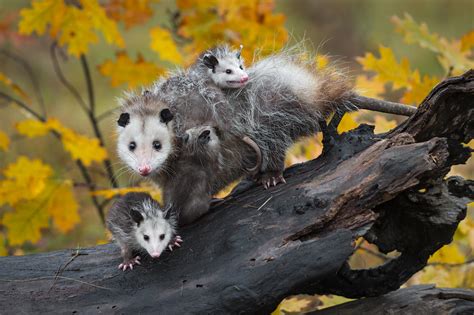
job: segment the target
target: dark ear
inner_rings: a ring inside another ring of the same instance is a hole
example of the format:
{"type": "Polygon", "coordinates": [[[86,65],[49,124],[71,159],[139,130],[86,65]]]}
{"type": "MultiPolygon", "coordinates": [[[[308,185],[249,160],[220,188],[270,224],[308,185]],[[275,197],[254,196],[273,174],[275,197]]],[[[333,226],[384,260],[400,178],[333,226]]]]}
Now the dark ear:
{"type": "Polygon", "coordinates": [[[240,48],[236,54],[236,58],[239,59],[240,59],[242,50],[243,49],[243,45],[240,45],[240,48]]]}
{"type": "Polygon", "coordinates": [[[210,54],[205,54],[203,58],[203,63],[209,68],[213,70],[214,70],[216,65],[218,65],[218,61],[216,57],[214,55],[210,54]]]}
{"type": "Polygon", "coordinates": [[[146,91],[143,91],[143,96],[150,96],[151,94],[152,93],[148,90],[144,90],[146,91]]]}
{"type": "Polygon", "coordinates": [[[166,124],[173,119],[174,116],[168,108],[164,108],[160,113],[160,117],[162,122],[166,124]]]}
{"type": "Polygon", "coordinates": [[[199,136],[198,139],[200,143],[205,144],[209,142],[210,140],[210,130],[206,129],[208,130],[204,130],[199,136]]]}
{"type": "Polygon", "coordinates": [[[144,219],[142,215],[139,211],[132,209],[130,210],[130,214],[134,222],[137,222],[135,223],[140,224],[144,219]]]}
{"type": "Polygon", "coordinates": [[[165,211],[164,215],[164,219],[167,220],[169,220],[172,214],[173,209],[171,208],[169,208],[169,209],[165,211]]]}
{"type": "Polygon", "coordinates": [[[129,113],[122,113],[117,121],[118,125],[122,127],[124,127],[129,124],[130,118],[130,117],[129,113]]]}

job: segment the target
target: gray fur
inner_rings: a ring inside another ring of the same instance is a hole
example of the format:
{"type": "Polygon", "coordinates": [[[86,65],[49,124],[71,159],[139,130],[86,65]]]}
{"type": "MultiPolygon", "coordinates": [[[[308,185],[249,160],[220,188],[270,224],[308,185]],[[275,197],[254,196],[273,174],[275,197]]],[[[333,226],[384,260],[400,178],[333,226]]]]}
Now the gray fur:
{"type": "Polygon", "coordinates": [[[125,262],[132,260],[135,255],[146,251],[139,243],[135,234],[138,225],[133,219],[131,213],[132,210],[138,211],[143,216],[143,222],[159,218],[166,220],[161,222],[168,225],[167,230],[171,237],[174,237],[176,233],[177,219],[171,208],[163,210],[157,201],[154,200],[149,194],[145,193],[131,192],[117,199],[107,214],[106,225],[121,249],[122,256],[125,262]]]}

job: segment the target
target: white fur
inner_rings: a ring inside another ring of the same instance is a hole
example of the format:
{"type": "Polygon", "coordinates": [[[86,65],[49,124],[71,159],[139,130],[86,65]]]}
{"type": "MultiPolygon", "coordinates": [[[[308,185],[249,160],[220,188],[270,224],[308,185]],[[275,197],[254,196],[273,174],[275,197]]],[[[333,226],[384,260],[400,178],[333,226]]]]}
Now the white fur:
{"type": "Polygon", "coordinates": [[[245,86],[248,81],[243,81],[246,77],[248,80],[248,75],[244,69],[240,59],[230,56],[218,59],[219,63],[215,67],[214,71],[210,69],[208,70],[208,74],[211,78],[215,84],[221,88],[241,88],[245,86]],[[232,73],[227,75],[226,70],[230,70],[232,73]]]}
{"type": "Polygon", "coordinates": [[[160,121],[160,117],[150,116],[143,116],[138,114],[130,113],[130,122],[124,127],[119,127],[118,145],[117,146],[119,156],[134,172],[139,172],[139,167],[149,166],[152,173],[160,169],[172,151],[172,136],[166,124],[160,121]],[[158,151],[153,148],[153,141],[159,141],[161,144],[161,149],[158,151]],[[133,141],[137,144],[134,151],[129,151],[129,144],[133,141]]]}
{"type": "Polygon", "coordinates": [[[160,209],[156,209],[150,201],[151,200],[145,200],[142,205],[144,209],[135,209],[143,214],[144,219],[135,229],[134,233],[136,241],[140,247],[146,250],[151,257],[158,258],[167,247],[175,233],[173,225],[165,219],[163,213],[160,209]],[[149,237],[148,242],[144,238],[145,234],[149,237]]]}

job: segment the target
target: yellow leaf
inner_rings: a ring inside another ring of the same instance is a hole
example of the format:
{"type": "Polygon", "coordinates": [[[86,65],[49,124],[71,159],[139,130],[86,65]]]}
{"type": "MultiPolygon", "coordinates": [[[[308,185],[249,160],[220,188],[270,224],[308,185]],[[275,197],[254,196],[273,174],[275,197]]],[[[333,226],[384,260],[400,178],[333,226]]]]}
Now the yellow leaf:
{"type": "Polygon", "coordinates": [[[7,151],[9,147],[10,141],[10,140],[6,133],[0,131],[0,149],[4,150],[2,151],[7,151]]]}
{"type": "Polygon", "coordinates": [[[421,81],[412,81],[410,87],[404,94],[402,98],[402,103],[408,104],[419,105],[434,87],[434,86],[440,82],[440,79],[436,77],[432,77],[425,75],[421,81]]]}
{"type": "Polygon", "coordinates": [[[357,61],[362,65],[364,70],[368,71],[372,71],[376,73],[375,79],[381,82],[392,82],[395,88],[410,87],[410,81],[417,78],[419,79],[419,75],[416,70],[414,73],[410,69],[409,61],[405,58],[399,64],[391,49],[381,45],[379,48],[380,56],[378,60],[372,53],[368,53],[363,57],[358,57],[357,61]]]}
{"type": "Polygon", "coordinates": [[[159,190],[153,187],[147,186],[143,186],[145,187],[134,187],[116,188],[100,190],[96,190],[91,195],[104,197],[106,199],[110,199],[116,196],[123,195],[124,195],[130,192],[143,192],[151,194],[153,198],[157,200],[161,200],[161,194],[159,190]]]}
{"type": "Polygon", "coordinates": [[[52,29],[50,35],[54,37],[61,26],[66,8],[63,0],[34,0],[32,3],[32,8],[26,8],[21,10],[20,13],[21,19],[19,23],[19,33],[25,35],[29,35],[35,32],[39,35],[44,34],[48,25],[50,24],[52,29]]]}
{"type": "Polygon", "coordinates": [[[67,46],[68,53],[77,57],[88,52],[89,45],[97,43],[99,39],[93,28],[93,26],[90,22],[91,17],[84,13],[83,9],[79,9],[75,7],[69,7],[66,13],[61,29],[61,34],[58,41],[61,46],[67,46]]]}
{"type": "Polygon", "coordinates": [[[438,54],[448,62],[442,64],[447,72],[451,66],[454,70],[465,71],[474,67],[474,62],[469,60],[465,54],[461,50],[461,45],[458,43],[450,43],[444,38],[435,33],[431,33],[425,23],[417,24],[409,14],[405,14],[403,20],[395,16],[392,18],[392,22],[396,25],[396,31],[402,34],[407,43],[416,43],[422,47],[430,50],[438,54]]]}
{"type": "Polygon", "coordinates": [[[54,118],[50,118],[45,122],[43,122],[32,119],[23,121],[17,124],[16,128],[19,132],[21,134],[31,137],[43,136],[50,131],[55,131],[60,134],[64,149],[71,154],[72,158],[80,160],[88,167],[93,162],[101,162],[107,158],[107,151],[100,144],[99,140],[96,138],[92,138],[79,134],[72,130],[62,125],[60,121],[54,118]]]}
{"type": "Polygon", "coordinates": [[[385,92],[385,88],[384,83],[377,80],[371,79],[370,79],[365,75],[358,75],[356,78],[356,82],[355,87],[358,93],[368,97],[377,98],[381,97],[381,95],[385,92]]]}
{"type": "Polygon", "coordinates": [[[179,65],[183,64],[183,58],[176,45],[170,32],[162,27],[155,27],[150,30],[151,43],[150,44],[151,49],[158,53],[161,59],[179,65]]]}
{"type": "Polygon", "coordinates": [[[116,87],[127,82],[129,88],[133,88],[139,86],[148,84],[154,81],[160,75],[165,74],[164,70],[153,63],[147,62],[139,55],[136,61],[131,60],[125,52],[120,52],[115,56],[117,57],[115,61],[108,60],[101,65],[98,66],[99,72],[103,75],[111,78],[111,86],[116,87]]]}
{"type": "Polygon", "coordinates": [[[323,309],[341,304],[352,301],[352,299],[346,298],[341,296],[331,295],[325,295],[323,296],[319,296],[320,301],[321,299],[322,305],[317,309],[323,309]]]}
{"type": "Polygon", "coordinates": [[[56,228],[63,233],[70,231],[76,224],[80,222],[80,219],[78,211],[78,205],[73,193],[72,188],[72,183],[69,181],[65,181],[55,188],[48,202],[47,211],[52,218],[56,228]]]}
{"type": "Polygon", "coordinates": [[[61,139],[65,150],[69,152],[73,159],[77,159],[82,161],[86,166],[90,166],[92,162],[101,162],[107,158],[107,152],[100,144],[99,139],[95,138],[90,138],[76,133],[71,130],[66,131],[61,134],[62,138],[61,139]]]}
{"type": "Polygon", "coordinates": [[[133,26],[145,23],[153,14],[153,11],[151,7],[152,2],[157,4],[158,0],[111,0],[107,6],[107,12],[109,16],[113,19],[117,21],[123,21],[127,29],[133,26]]]}
{"type": "Polygon", "coordinates": [[[23,202],[19,205],[15,207],[14,211],[7,212],[3,217],[2,223],[6,228],[8,232],[8,239],[11,246],[20,245],[28,241],[35,243],[39,241],[41,237],[41,229],[47,228],[49,224],[49,216],[47,212],[42,210],[41,204],[36,201],[29,201],[27,202],[23,202]]]}
{"type": "Polygon", "coordinates": [[[8,254],[8,252],[6,248],[6,240],[4,234],[2,234],[4,233],[0,234],[0,256],[7,256],[8,254]]]}
{"type": "Polygon", "coordinates": [[[379,115],[378,114],[374,116],[375,126],[374,133],[376,134],[388,132],[397,126],[397,124],[395,120],[387,120],[385,116],[379,115]]]}
{"type": "Polygon", "coordinates": [[[454,243],[444,246],[439,250],[429,259],[429,263],[437,262],[440,263],[463,263],[466,259],[465,255],[462,253],[458,246],[454,243]]]}
{"type": "Polygon", "coordinates": [[[0,205],[7,203],[14,206],[18,201],[26,199],[29,200],[33,199],[41,193],[46,186],[46,181],[52,174],[52,170],[49,165],[43,164],[39,159],[31,160],[24,156],[20,156],[16,162],[9,164],[3,172],[6,179],[0,181],[0,205]]]}
{"type": "Polygon", "coordinates": [[[29,97],[20,86],[16,84],[8,77],[4,74],[5,73],[0,72],[0,82],[4,84],[6,86],[10,88],[13,92],[19,96],[28,103],[32,102],[31,101],[31,99],[29,97]]]}
{"type": "Polygon", "coordinates": [[[20,134],[31,138],[46,135],[50,130],[49,126],[43,122],[33,119],[29,119],[16,123],[15,127],[20,134]]]}
{"type": "Polygon", "coordinates": [[[338,133],[342,134],[344,132],[351,130],[355,128],[360,124],[356,122],[356,119],[359,114],[358,112],[354,112],[350,113],[346,113],[343,117],[337,129],[338,133]]]}
{"type": "Polygon", "coordinates": [[[34,0],[32,4],[32,8],[24,9],[20,12],[21,18],[19,25],[19,33],[29,35],[35,32],[39,35],[44,34],[48,26],[50,26],[50,36],[58,41],[61,46],[67,45],[68,53],[77,57],[89,51],[89,45],[98,42],[97,32],[102,33],[106,41],[119,47],[124,47],[124,42],[119,32],[115,21],[107,17],[105,11],[100,5],[97,0],[79,0],[75,3],[62,0],[34,0]]]}
{"type": "Polygon", "coordinates": [[[298,295],[294,296],[288,297],[283,300],[278,307],[271,315],[277,315],[291,313],[304,313],[312,311],[317,310],[318,305],[321,305],[321,303],[317,296],[305,295],[298,295]]]}
{"type": "Polygon", "coordinates": [[[468,51],[474,47],[474,30],[473,30],[468,33],[464,35],[461,39],[461,51],[465,52],[468,51]]]}

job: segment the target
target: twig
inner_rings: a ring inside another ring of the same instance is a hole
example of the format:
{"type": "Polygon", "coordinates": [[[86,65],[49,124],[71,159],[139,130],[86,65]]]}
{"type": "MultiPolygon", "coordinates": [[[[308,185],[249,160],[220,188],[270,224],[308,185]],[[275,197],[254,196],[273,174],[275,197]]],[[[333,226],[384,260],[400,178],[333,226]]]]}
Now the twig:
{"type": "Polygon", "coordinates": [[[37,100],[42,112],[42,114],[45,118],[47,116],[46,109],[43,97],[41,91],[39,87],[39,83],[30,64],[24,59],[22,58],[18,55],[3,49],[0,52],[1,53],[7,57],[15,61],[21,65],[25,70],[27,72],[33,87],[37,100]]]}
{"type": "Polygon", "coordinates": [[[70,92],[76,99],[79,104],[84,111],[88,114],[89,114],[89,110],[86,103],[85,102],[77,90],[66,78],[60,67],[58,59],[56,53],[57,43],[55,42],[54,41],[50,48],[50,55],[53,62],[53,66],[56,74],[58,77],[60,81],[70,92]]]}
{"type": "Polygon", "coordinates": [[[104,119],[108,116],[115,112],[116,110],[117,112],[117,108],[113,108],[113,109],[108,110],[101,114],[96,117],[98,118],[96,118],[98,122],[102,121],[104,119]]]}
{"type": "Polygon", "coordinates": [[[26,104],[19,100],[5,93],[0,91],[0,96],[8,101],[12,102],[18,105],[18,106],[26,111],[32,115],[39,120],[43,122],[45,121],[45,118],[38,113],[32,109],[26,104]]]}
{"type": "Polygon", "coordinates": [[[66,268],[72,261],[79,256],[79,249],[77,249],[76,252],[66,264],[62,267],[60,266],[58,269],[58,270],[55,275],[54,281],[52,285],[48,291],[48,293],[52,290],[56,283],[58,278],[66,268]]]}
{"type": "MultiPolygon", "coordinates": [[[[95,116],[95,101],[92,77],[91,77],[87,59],[84,55],[81,55],[80,59],[86,82],[89,101],[89,105],[88,116],[93,128],[95,136],[99,139],[100,145],[105,148],[105,143],[99,127],[97,118],[95,116]]],[[[112,165],[109,159],[105,159],[103,162],[107,173],[108,178],[113,188],[117,188],[118,184],[115,177],[112,165]]]]}
{"type": "Polygon", "coordinates": [[[448,263],[436,262],[428,263],[427,266],[435,266],[452,267],[460,267],[468,265],[474,263],[474,258],[472,259],[466,260],[465,262],[459,263],[448,263]]]}
{"type": "Polygon", "coordinates": [[[368,248],[361,246],[359,249],[364,251],[383,260],[386,261],[392,260],[394,258],[391,258],[381,253],[377,252],[374,251],[368,248]]]}
{"type": "MultiPolygon", "coordinates": [[[[45,276],[41,277],[26,279],[0,279],[0,282],[17,282],[21,283],[22,282],[29,282],[53,279],[56,277],[54,276],[45,276]]],[[[97,285],[87,282],[72,278],[63,276],[58,276],[57,278],[65,280],[68,280],[91,286],[96,288],[113,291],[111,290],[113,289],[105,287],[97,285]]]]}
{"type": "Polygon", "coordinates": [[[274,196],[270,196],[257,210],[258,211],[262,209],[272,198],[274,196]]]}

